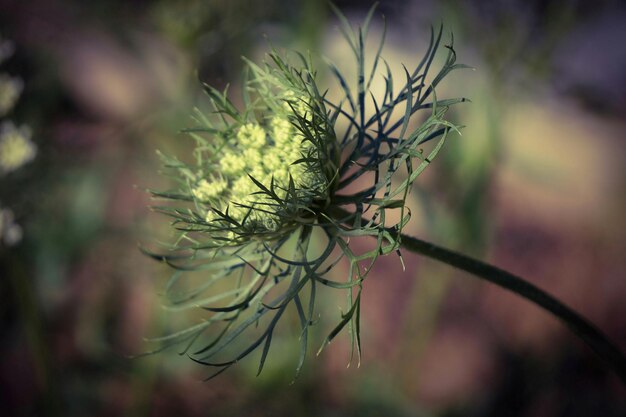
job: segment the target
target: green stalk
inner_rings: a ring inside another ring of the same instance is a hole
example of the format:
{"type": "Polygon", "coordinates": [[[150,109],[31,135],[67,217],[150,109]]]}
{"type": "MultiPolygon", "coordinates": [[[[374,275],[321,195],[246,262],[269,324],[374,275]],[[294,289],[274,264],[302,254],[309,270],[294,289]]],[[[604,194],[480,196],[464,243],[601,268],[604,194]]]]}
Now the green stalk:
{"type": "Polygon", "coordinates": [[[544,291],[520,277],[494,266],[470,257],[402,233],[401,238],[401,246],[405,249],[426,256],[467,272],[481,279],[488,281],[514,293],[532,302],[551,313],[559,319],[575,334],[580,338],[617,374],[624,384],[626,384],[626,359],[623,354],[607,336],[590,322],[578,313],[544,291]]]}
{"type": "MultiPolygon", "coordinates": [[[[613,370],[626,386],[626,358],[617,346],[598,328],[578,313],[544,291],[520,277],[504,270],[484,262],[411,236],[400,234],[400,240],[402,248],[436,260],[469,273],[481,279],[491,282],[528,300],[551,313],[560,320],[575,334],[581,339],[613,370]]],[[[333,211],[342,222],[347,218],[352,217],[351,213],[339,208],[335,207],[333,211]]],[[[389,227],[388,232],[397,235],[397,230],[389,227]]]]}

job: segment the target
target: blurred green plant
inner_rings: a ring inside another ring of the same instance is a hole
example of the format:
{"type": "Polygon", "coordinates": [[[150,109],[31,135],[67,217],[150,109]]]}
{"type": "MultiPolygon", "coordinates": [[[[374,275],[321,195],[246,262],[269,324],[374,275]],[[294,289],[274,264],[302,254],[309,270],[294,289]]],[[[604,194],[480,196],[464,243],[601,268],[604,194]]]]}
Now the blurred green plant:
{"type": "Polygon", "coordinates": [[[150,190],[155,198],[176,201],[175,205],[154,206],[155,210],[171,217],[179,238],[167,247],[167,254],[143,249],[146,253],[176,269],[166,286],[170,310],[204,309],[211,315],[190,327],[150,340],[160,345],[150,354],[182,343],[181,354],[187,354],[196,362],[218,368],[213,377],[260,348],[259,373],[263,370],[277,324],[289,306],[294,305],[299,318],[301,348],[296,374],[300,371],[307,353],[309,330],[316,320],[316,294],[320,285],[346,292],[348,308],[321,345],[318,353],[346,327],[351,335],[352,349],[360,357],[360,305],[362,284],[378,257],[409,249],[469,272],[515,292],[545,308],[564,321],[625,378],[624,357],[595,327],[553,298],[518,277],[487,264],[401,233],[411,217],[405,201],[413,183],[439,152],[449,134],[460,129],[445,118],[448,107],[463,102],[464,98],[437,99],[435,88],[451,71],[467,67],[457,63],[451,39],[440,67],[430,76],[442,39],[443,30],[433,33],[426,53],[412,73],[405,68],[406,78],[397,91],[389,65],[381,56],[385,35],[381,36],[371,66],[365,67],[365,41],[375,8],[371,9],[363,25],[355,31],[337,9],[342,33],[356,60],[356,87],[328,60],[328,64],[342,91],[342,98],[334,104],[318,87],[312,59],[296,52],[297,66],[273,51],[264,67],[247,61],[243,111],[237,109],[226,94],[206,85],[206,90],[214,111],[210,117],[196,109],[196,126],[185,131],[195,140],[194,163],[186,163],[174,157],[161,155],[167,172],[177,186],[167,191],[150,190]],[[256,331],[260,334],[225,361],[218,356],[243,335],[256,331]],[[380,65],[384,67],[385,92],[378,99],[369,89],[380,65]],[[327,277],[340,261],[350,264],[346,282],[338,282],[327,277]],[[365,237],[372,237],[376,246],[359,254],[353,243],[365,237]],[[197,271],[203,278],[193,289],[182,292],[177,289],[197,271]],[[321,251],[312,250],[310,243],[313,236],[320,236],[324,244],[321,251]]]}

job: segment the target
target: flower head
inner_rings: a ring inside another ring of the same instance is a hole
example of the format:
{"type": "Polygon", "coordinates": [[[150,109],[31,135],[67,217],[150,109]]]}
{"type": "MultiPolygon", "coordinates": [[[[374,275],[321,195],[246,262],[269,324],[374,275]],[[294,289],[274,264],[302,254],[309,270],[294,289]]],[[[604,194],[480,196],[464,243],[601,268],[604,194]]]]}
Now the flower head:
{"type": "Polygon", "coordinates": [[[179,185],[170,191],[152,191],[154,196],[176,201],[177,205],[154,207],[172,218],[180,236],[167,254],[146,253],[171,265],[176,270],[167,286],[170,310],[202,307],[210,316],[201,322],[167,336],[153,340],[165,347],[186,342],[183,352],[200,363],[218,367],[218,373],[262,346],[259,373],[263,367],[276,326],[288,307],[294,305],[301,327],[301,369],[308,346],[307,333],[316,320],[316,288],[323,286],[347,292],[348,308],[321,347],[326,345],[345,327],[349,328],[356,351],[360,353],[359,320],[361,286],[377,257],[399,251],[400,232],[411,216],[404,204],[412,183],[438,153],[448,133],[457,128],[444,118],[447,108],[463,99],[437,100],[434,87],[452,70],[459,67],[451,44],[442,67],[431,76],[432,61],[441,42],[442,31],[433,36],[423,61],[412,73],[406,71],[406,83],[396,92],[388,64],[383,74],[387,87],[383,97],[370,96],[370,87],[381,60],[382,39],[371,69],[364,66],[364,43],[370,16],[357,36],[343,19],[343,31],[358,63],[354,89],[333,63],[329,64],[344,98],[334,104],[319,89],[311,61],[299,55],[300,65],[293,65],[275,53],[269,54],[272,64],[260,66],[246,60],[250,76],[245,87],[245,108],[239,111],[226,95],[207,85],[206,89],[214,111],[214,118],[196,110],[196,126],[185,131],[195,140],[195,164],[186,164],[173,157],[161,156],[179,185]],[[376,247],[364,253],[354,252],[350,242],[362,237],[375,237],[376,247]],[[224,361],[218,357],[247,334],[255,336],[240,351],[224,361]],[[350,273],[343,282],[328,277],[338,262],[347,262],[350,273]],[[203,276],[199,286],[186,287],[184,276],[203,276]],[[418,128],[411,128],[417,113],[427,116],[418,128]],[[398,221],[389,221],[388,210],[399,211],[398,221]],[[402,118],[392,117],[396,108],[402,109],[402,118]],[[309,244],[314,236],[316,249],[309,244]]]}
{"type": "MultiPolygon", "coordinates": [[[[197,141],[196,155],[198,163],[196,167],[178,166],[179,172],[185,180],[185,187],[178,195],[194,202],[195,210],[180,218],[195,231],[203,232],[214,249],[239,246],[251,240],[275,240],[305,223],[311,223],[315,220],[311,209],[327,201],[338,163],[338,152],[328,152],[335,147],[336,140],[332,126],[329,122],[324,102],[317,89],[308,67],[297,71],[276,55],[271,56],[281,67],[260,67],[248,62],[253,75],[247,86],[250,94],[255,96],[245,111],[239,112],[225,95],[207,86],[207,92],[217,112],[228,115],[213,122],[198,111],[196,118],[200,126],[187,130],[197,141]],[[205,138],[201,134],[209,134],[212,140],[205,138]]],[[[167,157],[163,157],[167,164],[180,164],[167,157]]],[[[169,193],[155,192],[155,195],[167,197],[169,193]]]]}
{"type": "Polygon", "coordinates": [[[21,93],[23,88],[23,83],[21,79],[17,77],[12,77],[5,74],[0,74],[0,116],[4,116],[13,108],[21,93]]]}
{"type": "Polygon", "coordinates": [[[7,173],[16,170],[33,159],[36,154],[36,147],[30,139],[31,135],[30,129],[26,127],[17,128],[10,122],[3,122],[0,126],[0,172],[7,173]]]}
{"type": "Polygon", "coordinates": [[[15,46],[13,42],[9,40],[1,38],[0,36],[0,64],[1,64],[6,60],[13,54],[15,50],[15,46]]]}
{"type": "MultiPolygon", "coordinates": [[[[31,140],[31,130],[27,125],[17,128],[11,120],[3,120],[0,124],[0,177],[16,170],[33,159],[36,155],[37,147],[31,140]]],[[[0,73],[0,118],[4,118],[14,107],[23,89],[23,81],[18,77],[13,77],[5,73],[0,73]]],[[[10,246],[18,244],[22,238],[23,232],[21,226],[15,222],[15,215],[11,209],[0,206],[0,245],[10,246]]],[[[12,42],[0,38],[0,65],[14,53],[14,46],[12,42]]]]}
{"type": "Polygon", "coordinates": [[[14,214],[12,210],[7,208],[0,207],[0,244],[3,244],[7,246],[12,246],[20,242],[23,234],[21,226],[15,222],[15,218],[14,214]]]}

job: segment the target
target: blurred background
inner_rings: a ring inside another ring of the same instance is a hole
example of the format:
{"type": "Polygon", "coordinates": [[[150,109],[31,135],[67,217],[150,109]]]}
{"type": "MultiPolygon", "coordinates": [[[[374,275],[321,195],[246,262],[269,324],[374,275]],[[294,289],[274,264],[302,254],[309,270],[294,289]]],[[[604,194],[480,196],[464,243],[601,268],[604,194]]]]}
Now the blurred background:
{"type": "MultiPolygon", "coordinates": [[[[287,328],[276,341],[280,354],[270,355],[263,375],[255,377],[255,359],[248,359],[216,379],[201,382],[211,371],[171,352],[139,359],[128,358],[147,349],[143,338],[162,334],[172,318],[160,308],[159,288],[170,271],[139,253],[137,243],[172,234],[166,219],[148,212],[149,199],[141,187],[166,188],[155,149],[184,157],[193,144],[178,131],[191,124],[190,112],[202,99],[201,82],[239,90],[243,55],[258,58],[271,47],[312,51],[344,64],[349,53],[326,2],[314,0],[91,0],[0,0],[0,411],[7,416],[529,416],[626,416],[626,389],[583,344],[544,311],[511,294],[429,260],[404,253],[407,269],[404,273],[396,257],[383,258],[365,283],[362,320],[364,353],[361,365],[347,368],[349,344],[345,335],[318,357],[309,356],[299,379],[292,385],[298,350],[297,333],[287,328]]],[[[384,0],[375,15],[369,44],[373,55],[384,15],[388,26],[385,56],[394,69],[415,64],[427,47],[430,27],[443,23],[446,42],[453,31],[459,60],[476,68],[454,73],[445,82],[440,95],[469,97],[472,102],[455,107],[451,119],[465,126],[462,136],[450,139],[441,155],[418,180],[410,198],[414,215],[408,232],[490,261],[530,280],[587,316],[626,351],[626,48],[626,1],[480,1],[384,0]]],[[[336,4],[354,24],[361,23],[371,5],[369,1],[335,0],[336,4]]],[[[334,322],[320,321],[312,347],[313,353],[334,322]]],[[[327,318],[338,320],[339,307],[329,302],[327,318]]],[[[320,84],[337,88],[322,71],[320,84]]]]}

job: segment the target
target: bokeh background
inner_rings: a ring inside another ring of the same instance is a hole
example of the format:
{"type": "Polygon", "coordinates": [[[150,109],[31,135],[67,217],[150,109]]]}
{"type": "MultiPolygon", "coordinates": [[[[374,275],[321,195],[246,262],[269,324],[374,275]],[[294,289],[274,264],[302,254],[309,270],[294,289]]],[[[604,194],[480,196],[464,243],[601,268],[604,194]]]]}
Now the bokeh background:
{"type": "MultiPolygon", "coordinates": [[[[155,150],[185,156],[192,143],[177,132],[190,124],[189,113],[202,99],[201,82],[238,89],[243,56],[259,57],[271,47],[308,49],[343,64],[348,53],[326,2],[314,0],[132,0],[0,0],[0,36],[13,42],[14,53],[3,62],[0,71],[22,81],[19,99],[3,118],[29,128],[36,156],[22,167],[0,175],[0,208],[5,209],[0,252],[0,414],[8,416],[538,416],[626,416],[626,390],[593,354],[552,317],[522,299],[431,261],[404,252],[407,269],[404,273],[396,257],[382,260],[366,282],[363,300],[363,359],[360,367],[348,364],[348,337],[344,336],[318,357],[310,356],[299,379],[292,385],[298,349],[297,333],[287,328],[276,341],[278,354],[270,355],[265,372],[256,378],[254,357],[209,382],[201,382],[210,371],[173,352],[139,359],[128,358],[147,349],[142,338],[161,334],[172,318],[160,308],[159,288],[169,271],[140,253],[136,244],[170,234],[166,219],[148,212],[150,201],[142,187],[165,187],[155,150]]],[[[394,68],[414,64],[425,50],[431,25],[444,24],[446,36],[453,31],[459,60],[476,68],[450,75],[441,93],[473,100],[454,109],[452,119],[465,126],[462,137],[453,138],[413,189],[411,233],[492,262],[525,277],[585,314],[626,351],[626,48],[626,3],[622,1],[480,1],[382,0],[372,26],[372,41],[381,33],[383,13],[389,30],[384,56],[394,68]]],[[[366,16],[370,1],[336,0],[337,6],[356,24],[366,16]]],[[[312,352],[333,323],[320,321],[312,352]]],[[[336,321],[341,310],[329,303],[327,316],[336,321]]],[[[320,83],[337,88],[322,72],[320,83]]]]}

